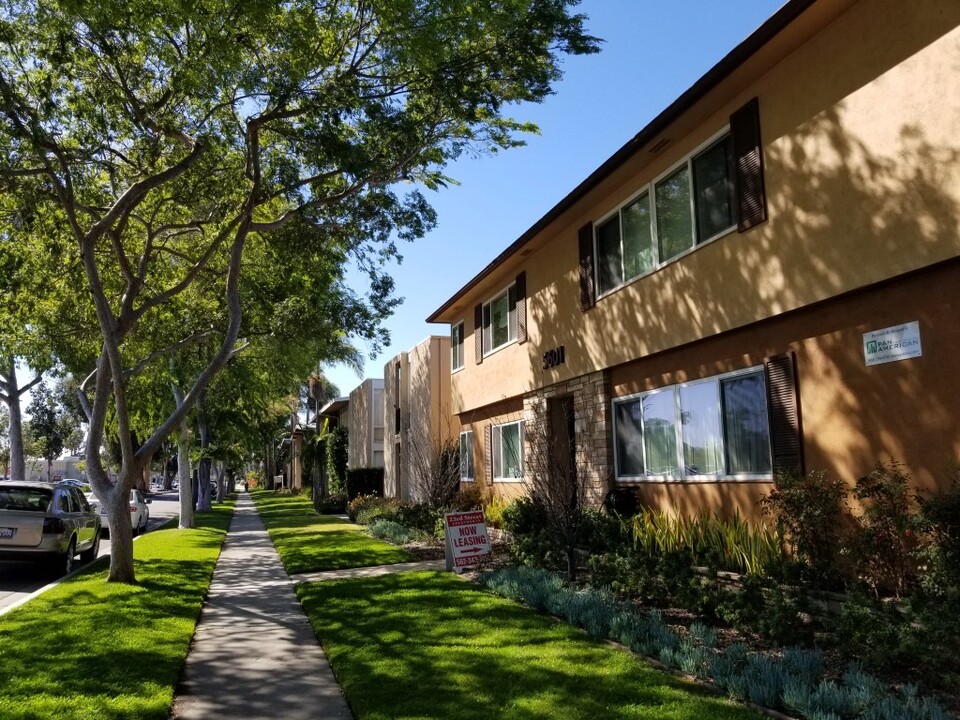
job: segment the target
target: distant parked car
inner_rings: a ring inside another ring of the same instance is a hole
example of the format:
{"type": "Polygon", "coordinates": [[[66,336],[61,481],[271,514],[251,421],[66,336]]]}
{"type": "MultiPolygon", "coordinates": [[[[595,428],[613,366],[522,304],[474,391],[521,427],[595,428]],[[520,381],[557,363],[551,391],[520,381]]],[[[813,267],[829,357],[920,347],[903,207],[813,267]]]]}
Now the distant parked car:
{"type": "Polygon", "coordinates": [[[77,553],[85,561],[93,560],[98,556],[101,533],[101,521],[78,488],[68,484],[56,484],[33,482],[0,482],[0,560],[27,560],[47,562],[64,574],[72,571],[77,553]]]}
{"type": "Polygon", "coordinates": [[[82,489],[88,487],[88,483],[86,483],[78,479],[70,478],[65,478],[57,483],[59,484],[65,484],[74,486],[82,489]]]}
{"type": "MultiPolygon", "coordinates": [[[[146,530],[149,519],[149,505],[152,501],[144,497],[139,489],[130,490],[129,508],[131,515],[131,526],[134,537],[146,530]]],[[[103,532],[108,534],[110,530],[108,518],[105,506],[92,494],[87,496],[91,506],[99,514],[103,528],[103,532]]]]}

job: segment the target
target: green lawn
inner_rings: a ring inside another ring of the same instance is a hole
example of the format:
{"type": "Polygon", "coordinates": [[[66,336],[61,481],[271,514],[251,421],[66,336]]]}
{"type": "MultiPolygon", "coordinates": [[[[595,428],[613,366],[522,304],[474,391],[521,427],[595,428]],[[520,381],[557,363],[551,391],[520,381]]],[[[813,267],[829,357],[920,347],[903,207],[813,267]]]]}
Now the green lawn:
{"type": "Polygon", "coordinates": [[[319,515],[315,511],[309,498],[303,495],[278,495],[271,491],[257,491],[251,493],[261,517],[288,573],[298,573],[408,562],[414,559],[403,549],[370,537],[359,526],[332,516],[319,515]]]}
{"type": "Polygon", "coordinates": [[[106,583],[107,561],[103,560],[0,618],[0,718],[6,720],[85,719],[166,719],[233,510],[232,502],[197,515],[199,529],[153,531],[133,543],[138,586],[106,583]]]}
{"type": "Polygon", "coordinates": [[[764,716],[653,668],[620,649],[590,639],[576,629],[488,593],[451,575],[431,571],[298,585],[298,594],[358,720],[455,719],[493,718],[515,720],[539,719],[590,720],[638,718],[671,720],[708,718],[756,720],[764,716]]]}

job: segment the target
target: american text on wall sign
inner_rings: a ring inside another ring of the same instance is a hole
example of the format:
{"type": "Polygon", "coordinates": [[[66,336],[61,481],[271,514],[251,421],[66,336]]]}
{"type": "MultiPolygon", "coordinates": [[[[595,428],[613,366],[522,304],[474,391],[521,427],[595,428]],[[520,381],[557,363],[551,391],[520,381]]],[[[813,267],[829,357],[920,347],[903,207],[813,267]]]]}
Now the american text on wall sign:
{"type": "Polygon", "coordinates": [[[563,345],[546,351],[543,355],[543,369],[545,370],[565,363],[565,349],[563,345]]]}
{"type": "Polygon", "coordinates": [[[865,365],[870,366],[899,361],[922,356],[922,351],[919,322],[911,322],[866,333],[863,336],[863,346],[865,365]]]}

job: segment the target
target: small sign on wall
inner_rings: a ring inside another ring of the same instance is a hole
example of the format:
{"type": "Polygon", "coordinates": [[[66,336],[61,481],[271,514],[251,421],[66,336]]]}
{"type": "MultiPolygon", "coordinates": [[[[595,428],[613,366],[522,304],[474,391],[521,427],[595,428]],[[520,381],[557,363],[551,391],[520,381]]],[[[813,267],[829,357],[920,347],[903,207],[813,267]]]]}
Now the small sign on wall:
{"type": "Polygon", "coordinates": [[[916,321],[863,334],[863,344],[865,364],[869,366],[898,361],[921,356],[922,352],[919,323],[916,321]]]}
{"type": "Polygon", "coordinates": [[[492,551],[485,523],[483,511],[473,511],[471,512],[449,513],[445,514],[446,544],[446,567],[448,571],[452,569],[459,573],[469,567],[477,564],[492,551]]]}

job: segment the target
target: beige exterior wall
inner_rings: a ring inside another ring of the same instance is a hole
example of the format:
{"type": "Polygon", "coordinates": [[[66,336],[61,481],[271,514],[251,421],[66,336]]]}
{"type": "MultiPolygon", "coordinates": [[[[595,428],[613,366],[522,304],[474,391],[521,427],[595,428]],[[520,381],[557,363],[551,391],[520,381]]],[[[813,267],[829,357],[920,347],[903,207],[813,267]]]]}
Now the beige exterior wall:
{"type": "Polygon", "coordinates": [[[349,433],[348,448],[348,468],[383,467],[384,431],[382,409],[383,380],[377,378],[365,380],[350,393],[348,409],[341,416],[341,423],[346,425],[349,433]],[[374,407],[378,399],[381,406],[381,413],[376,413],[374,407]]]}
{"type": "Polygon", "coordinates": [[[943,0],[908,5],[897,0],[864,0],[854,3],[826,0],[815,5],[661,135],[671,143],[657,156],[642,150],[527,245],[533,254],[511,258],[470,292],[464,294],[442,319],[465,322],[465,369],[453,377],[453,404],[460,413],[491,403],[490,388],[496,386],[498,398],[508,398],[778,315],[960,254],[960,137],[956,132],[960,118],[960,3],[943,0]],[[599,220],[726,126],[730,113],[756,95],[759,99],[769,220],[742,234],[731,232],[601,299],[585,314],[579,308],[577,231],[584,223],[599,220]],[[473,307],[506,285],[521,269],[527,272],[529,342],[492,353],[477,369],[473,351],[473,307]],[[567,363],[546,372],[540,369],[543,352],[563,344],[567,363]],[[838,18],[811,36],[802,35],[838,14],[838,18]]]}
{"type": "MultiPolygon", "coordinates": [[[[663,386],[704,378],[763,364],[764,358],[784,352],[795,353],[806,470],[823,470],[850,483],[869,472],[877,462],[896,458],[910,470],[916,489],[925,492],[947,484],[949,467],[960,459],[960,383],[956,350],[960,345],[960,291],[960,261],[954,261],[864,291],[860,291],[747,328],[620,366],[610,372],[611,396],[620,397],[663,386]],[[919,323],[923,356],[901,361],[866,367],[863,352],[863,333],[914,321],[919,323]]],[[[708,507],[757,517],[757,500],[771,489],[772,478],[762,482],[644,482],[634,484],[645,504],[694,511],[708,507]]]]}
{"type": "MultiPolygon", "coordinates": [[[[529,415],[536,396],[577,392],[576,383],[603,374],[606,399],[757,365],[773,354],[792,352],[796,356],[806,468],[823,469],[850,482],[884,458],[904,460],[920,489],[933,488],[944,479],[944,467],[960,459],[957,300],[960,277],[960,4],[952,0],[906,3],[894,0],[820,0],[511,256],[448,305],[438,320],[465,324],[464,368],[452,376],[452,403],[465,428],[473,429],[478,482],[484,478],[486,426],[529,415]],[[580,309],[578,229],[598,222],[727,127],[730,114],[756,96],[759,101],[768,220],[741,234],[736,229],[603,296],[586,313],[580,309]],[[473,306],[489,300],[522,271],[526,274],[528,340],[507,346],[475,363],[473,306]],[[862,333],[918,320],[924,349],[920,358],[867,368],[863,361],[862,333]],[[565,363],[542,370],[544,352],[563,346],[565,363]]],[[[693,512],[706,507],[757,515],[756,500],[770,488],[770,482],[646,482],[636,485],[645,503],[693,512]]],[[[597,421],[591,462],[599,484],[612,482],[609,408],[597,421]]],[[[498,494],[516,493],[515,483],[490,486],[498,494]]]]}
{"type": "Polygon", "coordinates": [[[384,393],[387,423],[385,450],[385,495],[411,500],[421,500],[422,490],[418,479],[442,443],[459,437],[459,422],[453,414],[450,394],[451,372],[450,339],[446,336],[431,336],[407,352],[399,354],[384,365],[384,393]],[[396,409],[400,410],[400,432],[396,432],[396,409]],[[398,386],[397,379],[397,366],[400,370],[398,386]]]}

